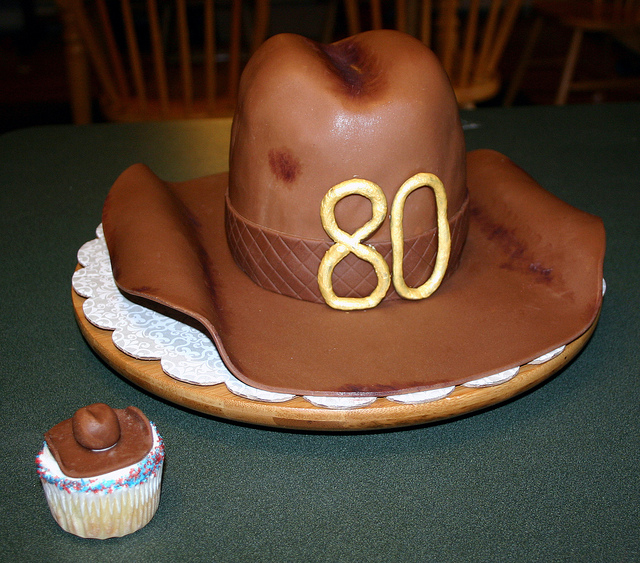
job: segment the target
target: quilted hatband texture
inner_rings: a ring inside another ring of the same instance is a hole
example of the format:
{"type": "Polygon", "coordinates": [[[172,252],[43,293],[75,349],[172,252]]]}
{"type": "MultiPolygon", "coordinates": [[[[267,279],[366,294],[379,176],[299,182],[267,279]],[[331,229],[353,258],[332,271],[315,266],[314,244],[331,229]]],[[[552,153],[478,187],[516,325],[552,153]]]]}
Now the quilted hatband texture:
{"type": "MultiPolygon", "coordinates": [[[[236,263],[255,283],[270,291],[310,302],[325,303],[317,284],[318,267],[325,253],[335,243],[330,240],[320,240],[306,239],[282,233],[257,225],[239,215],[226,196],[225,226],[229,247],[236,263]]],[[[437,250],[437,227],[418,236],[405,240],[403,265],[406,283],[410,286],[417,287],[429,277],[433,269],[437,250]]],[[[345,297],[361,297],[369,295],[376,287],[377,279],[372,266],[350,253],[336,266],[333,276],[333,287],[336,294],[345,297]]],[[[456,269],[468,230],[468,196],[449,222],[451,234],[451,253],[445,279],[456,269]]],[[[392,268],[392,250],[391,241],[377,241],[366,243],[376,249],[392,268]]],[[[396,300],[401,298],[392,286],[384,300],[396,300]]]]}

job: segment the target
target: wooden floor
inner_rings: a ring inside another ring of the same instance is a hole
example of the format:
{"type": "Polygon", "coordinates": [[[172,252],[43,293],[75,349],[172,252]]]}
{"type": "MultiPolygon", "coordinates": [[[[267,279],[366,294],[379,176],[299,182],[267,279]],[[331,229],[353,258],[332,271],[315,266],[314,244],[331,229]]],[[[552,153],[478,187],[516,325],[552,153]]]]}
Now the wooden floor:
{"type": "MultiPolygon", "coordinates": [[[[64,63],[61,27],[54,13],[33,20],[29,33],[0,33],[0,133],[27,126],[71,123],[64,63]]],[[[640,76],[640,55],[607,37],[597,36],[588,36],[585,41],[581,71],[598,77],[621,76],[640,76]]],[[[559,68],[555,66],[543,66],[531,70],[526,77],[514,105],[551,104],[559,81],[559,68]]],[[[514,70],[531,22],[529,17],[522,15],[518,22],[502,64],[502,73],[506,83],[514,70]]],[[[640,90],[571,94],[569,103],[594,103],[628,101],[640,101],[640,90]]],[[[542,49],[545,56],[557,55],[568,46],[569,38],[566,30],[559,28],[547,29],[542,49]]],[[[494,106],[502,104],[502,94],[484,105],[494,106]]]]}

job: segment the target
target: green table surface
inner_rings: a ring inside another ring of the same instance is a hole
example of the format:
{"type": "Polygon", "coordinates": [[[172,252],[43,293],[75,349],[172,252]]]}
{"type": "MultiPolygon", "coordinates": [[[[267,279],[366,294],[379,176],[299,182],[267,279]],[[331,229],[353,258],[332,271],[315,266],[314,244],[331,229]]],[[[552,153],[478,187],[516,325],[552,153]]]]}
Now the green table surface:
{"type": "Polygon", "coordinates": [[[75,322],[71,304],[71,277],[80,245],[93,238],[107,190],[120,172],[133,163],[144,162],[169,181],[197,177],[226,169],[229,121],[208,120],[157,124],[59,126],[19,130],[0,137],[1,264],[0,325],[0,559],[8,561],[499,561],[640,561],[640,104],[476,110],[465,114],[468,148],[493,148],[509,156],[550,191],[579,208],[602,216],[607,230],[605,274],[608,287],[599,324],[589,344],[571,364],[540,387],[503,405],[444,423],[394,431],[363,433],[306,433],[247,426],[194,413],[141,391],[106,366],[85,343],[75,322]],[[51,517],[33,463],[47,429],[93,401],[119,407],[136,404],[156,423],[165,440],[167,452],[161,502],[153,521],[133,535],[103,541],[82,539],[62,531],[51,517]]]}

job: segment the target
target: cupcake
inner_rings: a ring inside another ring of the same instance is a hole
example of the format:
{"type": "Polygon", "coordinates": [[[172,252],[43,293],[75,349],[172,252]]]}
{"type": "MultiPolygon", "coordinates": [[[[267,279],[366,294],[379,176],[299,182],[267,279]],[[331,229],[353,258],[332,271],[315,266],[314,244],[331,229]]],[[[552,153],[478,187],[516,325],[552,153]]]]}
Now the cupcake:
{"type": "Polygon", "coordinates": [[[45,442],[36,459],[37,471],[42,483],[49,507],[57,523],[66,531],[81,537],[103,539],[127,535],[145,526],[156,512],[159,502],[164,455],[164,443],[156,428],[138,408],[113,409],[105,404],[97,403],[79,409],[72,418],[61,422],[45,433],[45,442]]]}

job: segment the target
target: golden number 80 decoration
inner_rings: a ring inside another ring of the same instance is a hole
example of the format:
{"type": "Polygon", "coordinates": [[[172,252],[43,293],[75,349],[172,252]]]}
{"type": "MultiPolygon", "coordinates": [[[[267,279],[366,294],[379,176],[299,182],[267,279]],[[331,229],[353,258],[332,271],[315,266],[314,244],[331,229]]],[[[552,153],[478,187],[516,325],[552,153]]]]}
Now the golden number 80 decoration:
{"type": "Polygon", "coordinates": [[[383,190],[375,183],[362,179],[347,180],[331,188],[324,197],[321,206],[321,218],[324,229],[334,242],[322,259],[318,269],[318,282],[321,293],[326,303],[333,308],[341,310],[355,310],[375,307],[386,295],[392,279],[395,289],[402,298],[418,300],[428,297],[438,288],[444,276],[449,259],[451,242],[449,225],[447,217],[447,201],[445,189],[439,178],[433,174],[419,173],[407,180],[398,191],[392,203],[390,217],[390,226],[393,260],[393,276],[391,276],[388,265],[380,253],[370,246],[362,243],[383,223],[387,213],[387,202],[383,190]],[[410,288],[405,284],[403,269],[404,243],[403,220],[405,203],[408,196],[420,187],[429,187],[434,191],[436,203],[438,236],[438,249],[433,272],[427,281],[418,288],[410,288]],[[378,282],[372,293],[366,297],[352,298],[337,296],[333,290],[332,275],[337,264],[350,253],[354,253],[359,258],[368,262],[373,266],[378,282]],[[335,205],[346,196],[356,194],[366,197],[372,203],[372,218],[352,234],[347,233],[338,227],[335,215],[335,205]]]}

